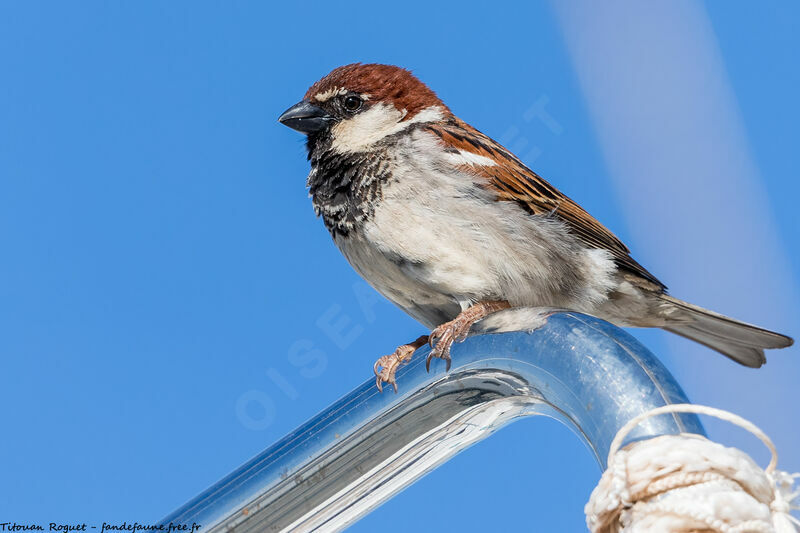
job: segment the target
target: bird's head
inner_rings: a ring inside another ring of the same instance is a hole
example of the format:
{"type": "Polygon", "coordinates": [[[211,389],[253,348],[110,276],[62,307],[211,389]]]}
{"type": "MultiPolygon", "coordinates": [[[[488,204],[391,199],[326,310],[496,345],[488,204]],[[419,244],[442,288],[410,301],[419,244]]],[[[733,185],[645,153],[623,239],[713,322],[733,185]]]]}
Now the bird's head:
{"type": "Polygon", "coordinates": [[[369,150],[374,144],[388,137],[402,132],[413,124],[439,121],[451,115],[449,110],[434,93],[408,70],[390,65],[356,63],[336,68],[309,88],[302,101],[285,111],[278,119],[281,123],[307,135],[310,149],[320,140],[337,153],[356,153],[369,150]]]}

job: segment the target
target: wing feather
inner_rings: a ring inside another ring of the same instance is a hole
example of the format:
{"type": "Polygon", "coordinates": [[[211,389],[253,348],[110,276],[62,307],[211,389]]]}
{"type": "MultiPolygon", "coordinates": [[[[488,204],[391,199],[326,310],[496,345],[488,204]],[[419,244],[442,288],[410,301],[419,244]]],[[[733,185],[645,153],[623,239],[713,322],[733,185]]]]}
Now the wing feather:
{"type": "Polygon", "coordinates": [[[496,165],[469,166],[469,172],[486,178],[488,187],[495,191],[499,200],[516,202],[533,215],[556,217],[564,222],[573,234],[591,248],[607,250],[620,268],[653,283],[662,291],[667,287],[631,257],[629,249],[609,230],[574,202],[526,166],[514,155],[492,139],[459,119],[455,118],[447,122],[425,124],[425,129],[439,137],[447,148],[471,153],[495,160],[496,165]]]}

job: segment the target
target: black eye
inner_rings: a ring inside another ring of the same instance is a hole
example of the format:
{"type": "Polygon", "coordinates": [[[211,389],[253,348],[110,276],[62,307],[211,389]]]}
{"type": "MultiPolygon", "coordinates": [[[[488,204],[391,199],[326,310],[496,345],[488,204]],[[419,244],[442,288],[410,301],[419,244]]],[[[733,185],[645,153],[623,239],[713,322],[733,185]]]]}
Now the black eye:
{"type": "Polygon", "coordinates": [[[345,98],[343,103],[346,110],[352,112],[357,111],[361,106],[363,101],[359,97],[351,95],[345,98]]]}

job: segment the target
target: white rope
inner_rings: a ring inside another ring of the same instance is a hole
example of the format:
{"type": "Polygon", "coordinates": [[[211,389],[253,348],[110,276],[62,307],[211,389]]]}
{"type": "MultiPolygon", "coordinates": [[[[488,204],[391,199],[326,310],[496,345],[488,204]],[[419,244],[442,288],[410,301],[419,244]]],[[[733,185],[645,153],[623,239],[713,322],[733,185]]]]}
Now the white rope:
{"type": "Polygon", "coordinates": [[[709,407],[689,404],[678,404],[657,408],[634,418],[619,430],[609,449],[608,466],[585,508],[588,528],[594,533],[720,532],[725,533],[796,533],[800,522],[790,514],[792,509],[800,509],[800,490],[793,491],[793,484],[800,474],[789,474],[776,469],[778,458],[775,446],[766,434],[751,422],[729,412],[709,407]],[[620,450],[621,443],[637,425],[648,418],[662,414],[679,412],[710,415],[740,426],[758,437],[770,451],[772,458],[764,471],[745,453],[735,448],[726,447],[698,435],[667,435],[633,443],[620,450]]]}

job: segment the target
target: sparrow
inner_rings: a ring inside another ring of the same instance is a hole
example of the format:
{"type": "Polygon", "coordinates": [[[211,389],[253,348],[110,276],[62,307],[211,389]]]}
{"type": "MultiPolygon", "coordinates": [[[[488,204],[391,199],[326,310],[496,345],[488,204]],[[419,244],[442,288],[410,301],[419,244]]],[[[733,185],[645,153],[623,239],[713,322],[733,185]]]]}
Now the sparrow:
{"type": "Polygon", "coordinates": [[[304,134],[311,168],[306,182],[315,211],[352,267],[381,294],[433,331],[376,360],[374,370],[379,390],[387,382],[397,391],[395,372],[426,342],[432,346],[426,367],[434,357],[446,360],[449,371],[451,344],[465,339],[474,323],[499,310],[523,306],[559,308],[592,315],[622,327],[658,327],[698,342],[750,368],[765,364],[764,349],[789,347],[794,341],[789,337],[729,318],[670,296],[665,285],[631,257],[629,249],[615,235],[572,200],[534,172],[507,149],[454,115],[435,93],[406,69],[391,65],[354,63],[335,69],[310,87],[302,100],[279,116],[279,122],[304,134]]]}

